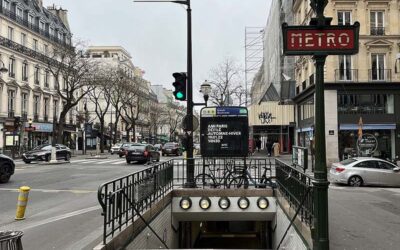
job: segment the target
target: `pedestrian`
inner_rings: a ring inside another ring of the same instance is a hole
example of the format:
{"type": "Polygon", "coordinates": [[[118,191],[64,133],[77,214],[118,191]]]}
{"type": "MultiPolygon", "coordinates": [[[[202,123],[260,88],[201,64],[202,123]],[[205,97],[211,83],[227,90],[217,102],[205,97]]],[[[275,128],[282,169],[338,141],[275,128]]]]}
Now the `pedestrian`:
{"type": "Polygon", "coordinates": [[[257,151],[260,152],[261,146],[261,141],[258,137],[256,140],[256,143],[257,151]]]}
{"type": "Polygon", "coordinates": [[[272,147],[274,151],[274,157],[279,157],[280,153],[280,146],[279,142],[276,141],[272,146],[272,147]]]}
{"type": "Polygon", "coordinates": [[[272,144],[270,140],[267,140],[266,146],[268,157],[272,156],[271,155],[272,149],[272,144]]]}

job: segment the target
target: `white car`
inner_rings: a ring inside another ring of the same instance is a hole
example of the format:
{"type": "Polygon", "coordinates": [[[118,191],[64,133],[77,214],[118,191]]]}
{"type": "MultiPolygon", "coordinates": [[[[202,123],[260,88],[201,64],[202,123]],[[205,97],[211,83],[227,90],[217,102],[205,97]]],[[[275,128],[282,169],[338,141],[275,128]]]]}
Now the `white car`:
{"type": "Polygon", "coordinates": [[[110,151],[112,155],[120,150],[120,148],[122,145],[122,143],[118,143],[114,144],[111,148],[110,151]]]}
{"type": "Polygon", "coordinates": [[[333,182],[346,184],[357,187],[365,185],[388,186],[400,186],[400,167],[399,167],[392,163],[381,159],[369,157],[357,157],[344,160],[338,163],[333,163],[330,170],[330,177],[333,182]]]}

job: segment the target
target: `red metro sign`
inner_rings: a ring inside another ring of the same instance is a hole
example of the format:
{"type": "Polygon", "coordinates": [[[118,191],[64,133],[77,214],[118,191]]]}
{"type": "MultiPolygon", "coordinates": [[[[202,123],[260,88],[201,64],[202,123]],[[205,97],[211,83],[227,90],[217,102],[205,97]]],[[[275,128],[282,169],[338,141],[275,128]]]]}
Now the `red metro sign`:
{"type": "Polygon", "coordinates": [[[282,24],[283,36],[283,47],[285,55],[333,55],[354,54],[358,53],[359,24],[357,21],[354,25],[338,26],[323,26],[322,28],[315,26],[289,26],[286,24],[282,24]]]}

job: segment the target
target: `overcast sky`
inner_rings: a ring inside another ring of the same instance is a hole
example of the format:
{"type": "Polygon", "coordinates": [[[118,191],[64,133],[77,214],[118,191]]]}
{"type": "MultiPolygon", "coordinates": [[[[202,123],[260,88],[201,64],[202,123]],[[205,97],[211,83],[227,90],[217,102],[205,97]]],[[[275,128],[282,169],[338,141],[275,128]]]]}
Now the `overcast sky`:
{"type": "MultiPolygon", "coordinates": [[[[135,3],[131,0],[44,0],[44,6],[55,4],[68,10],[69,23],[75,39],[86,41],[90,45],[122,45],[132,56],[134,65],[146,70],[145,78],[153,84],[161,84],[172,90],[172,73],[177,71],[186,72],[186,12],[184,7],[173,3],[135,3]]],[[[208,78],[210,69],[218,64],[226,57],[233,57],[242,65],[244,65],[244,43],[246,26],[265,26],[271,0],[192,0],[193,48],[193,73],[195,88],[198,89],[201,83],[208,78]]]]}

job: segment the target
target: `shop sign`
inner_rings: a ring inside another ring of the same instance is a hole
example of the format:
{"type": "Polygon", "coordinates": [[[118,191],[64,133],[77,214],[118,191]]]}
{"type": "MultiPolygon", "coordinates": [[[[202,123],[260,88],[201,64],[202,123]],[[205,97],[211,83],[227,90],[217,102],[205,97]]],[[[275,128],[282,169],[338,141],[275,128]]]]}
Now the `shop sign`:
{"type": "Polygon", "coordinates": [[[376,137],[374,135],[370,134],[363,134],[362,137],[357,140],[357,145],[358,149],[362,154],[363,155],[369,155],[373,154],[376,150],[378,146],[378,142],[376,137]]]}
{"type": "Polygon", "coordinates": [[[282,26],[283,36],[283,47],[285,55],[314,55],[318,54],[327,55],[333,55],[354,54],[358,53],[359,28],[360,26],[358,22],[353,25],[335,25],[337,26],[329,25],[320,27],[316,26],[288,26],[285,22],[282,26]]]}
{"type": "Polygon", "coordinates": [[[272,113],[266,112],[261,112],[258,117],[259,117],[260,120],[262,124],[268,124],[272,123],[273,119],[276,119],[276,117],[274,117],[273,118],[272,113]]]}
{"type": "Polygon", "coordinates": [[[25,124],[25,131],[29,131],[29,130],[37,132],[45,132],[49,133],[53,132],[53,124],[51,123],[35,123],[35,122],[31,124],[31,129],[29,128],[29,124],[27,121],[25,124]]]}

